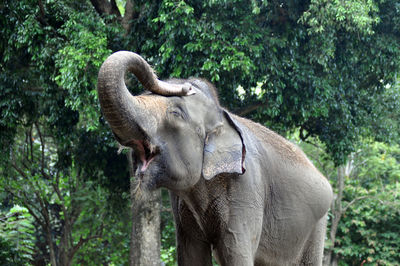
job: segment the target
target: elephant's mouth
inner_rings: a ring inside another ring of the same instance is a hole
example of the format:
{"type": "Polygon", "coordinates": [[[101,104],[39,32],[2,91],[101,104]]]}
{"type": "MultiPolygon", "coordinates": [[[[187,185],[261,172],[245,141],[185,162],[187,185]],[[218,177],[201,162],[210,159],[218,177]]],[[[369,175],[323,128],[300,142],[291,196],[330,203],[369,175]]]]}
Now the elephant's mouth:
{"type": "Polygon", "coordinates": [[[134,144],[136,152],[137,152],[142,163],[140,170],[142,172],[146,171],[147,169],[150,164],[159,153],[159,150],[157,146],[153,145],[150,141],[146,140],[132,140],[133,145],[134,144]]]}

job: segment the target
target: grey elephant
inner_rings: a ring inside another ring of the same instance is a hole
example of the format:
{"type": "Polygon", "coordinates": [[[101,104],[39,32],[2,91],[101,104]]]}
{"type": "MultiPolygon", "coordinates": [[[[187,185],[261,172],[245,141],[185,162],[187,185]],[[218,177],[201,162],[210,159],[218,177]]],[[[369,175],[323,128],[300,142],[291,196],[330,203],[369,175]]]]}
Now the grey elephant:
{"type": "Polygon", "coordinates": [[[159,80],[147,62],[137,54],[124,50],[111,55],[102,65],[98,77],[98,95],[102,111],[119,143],[133,148],[136,159],[136,174],[142,190],[150,190],[162,187],[169,189],[176,227],[178,265],[212,265],[212,253],[220,265],[321,265],[326,227],[326,217],[332,198],[332,190],[328,181],[313,165],[299,148],[272,131],[258,124],[230,113],[220,106],[216,90],[209,82],[199,78],[159,80]],[[123,78],[128,71],[133,73],[147,91],[137,96],[130,95],[123,78]]]}

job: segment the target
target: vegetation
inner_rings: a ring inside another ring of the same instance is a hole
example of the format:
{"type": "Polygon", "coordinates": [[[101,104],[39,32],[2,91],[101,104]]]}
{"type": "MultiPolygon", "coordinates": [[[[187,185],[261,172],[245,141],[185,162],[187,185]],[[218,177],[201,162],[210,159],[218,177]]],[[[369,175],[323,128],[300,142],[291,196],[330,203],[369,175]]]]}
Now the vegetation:
{"type": "Polygon", "coordinates": [[[327,173],[336,193],[336,197],[330,212],[326,248],[326,261],[331,261],[340,265],[396,265],[400,259],[397,251],[400,249],[399,222],[400,156],[400,148],[398,144],[391,145],[366,139],[360,142],[357,152],[351,154],[346,165],[336,168],[331,160],[327,160],[327,155],[324,151],[323,145],[315,139],[312,144],[300,141],[298,137],[293,137],[310,156],[314,162],[323,172],[327,173]]]}
{"type": "MultiPolygon", "coordinates": [[[[47,264],[56,265],[89,264],[128,264],[132,214],[129,208],[129,168],[126,156],[117,154],[118,147],[100,112],[96,89],[97,72],[101,64],[110,53],[119,50],[130,50],[141,54],[154,66],[161,78],[199,76],[209,79],[218,87],[222,104],[237,113],[255,120],[298,141],[331,182],[337,195],[330,217],[327,247],[328,260],[342,264],[389,265],[400,261],[399,211],[400,151],[399,144],[400,92],[397,75],[400,69],[400,5],[397,0],[343,1],[311,0],[306,1],[222,0],[194,1],[165,0],[161,1],[123,0],[58,1],[50,0],[4,0],[0,6],[0,265],[47,264]]],[[[163,194],[162,221],[162,261],[174,266],[174,231],[167,201],[163,194]]],[[[132,80],[132,92],[139,92],[132,80]]]]}
{"type": "Polygon", "coordinates": [[[399,227],[400,223],[399,217],[400,211],[400,185],[399,181],[400,173],[400,149],[399,145],[389,145],[378,142],[365,142],[359,153],[355,156],[354,161],[356,167],[351,175],[345,178],[345,184],[343,194],[343,201],[347,210],[343,213],[343,217],[338,229],[337,243],[338,247],[334,252],[345,259],[342,261],[351,264],[361,264],[361,262],[382,265],[394,265],[400,261],[400,256],[398,252],[400,249],[399,227]]]}

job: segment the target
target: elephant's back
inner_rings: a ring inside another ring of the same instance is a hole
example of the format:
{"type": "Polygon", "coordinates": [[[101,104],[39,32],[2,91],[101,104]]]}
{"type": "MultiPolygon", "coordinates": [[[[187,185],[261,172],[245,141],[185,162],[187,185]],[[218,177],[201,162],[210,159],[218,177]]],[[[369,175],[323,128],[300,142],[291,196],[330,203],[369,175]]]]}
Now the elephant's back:
{"type": "Polygon", "coordinates": [[[239,122],[247,128],[252,135],[256,138],[259,143],[270,150],[272,148],[274,153],[276,153],[280,157],[288,162],[304,164],[309,166],[314,167],[312,164],[300,148],[275,132],[266,127],[265,127],[260,124],[255,122],[238,116],[234,116],[239,122]]]}

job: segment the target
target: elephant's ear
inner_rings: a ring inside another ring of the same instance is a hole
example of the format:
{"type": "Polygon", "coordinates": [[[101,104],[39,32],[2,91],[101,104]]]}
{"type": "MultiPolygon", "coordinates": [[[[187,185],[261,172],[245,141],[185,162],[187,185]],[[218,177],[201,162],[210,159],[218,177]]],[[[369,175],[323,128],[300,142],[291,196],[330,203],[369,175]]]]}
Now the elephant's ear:
{"type": "Polygon", "coordinates": [[[212,132],[208,134],[205,142],[203,160],[202,176],[207,180],[209,180],[218,174],[227,173],[233,173],[242,174],[245,172],[244,159],[245,161],[246,148],[243,139],[242,131],[238,125],[224,109],[223,113],[227,123],[225,123],[212,132]]]}

